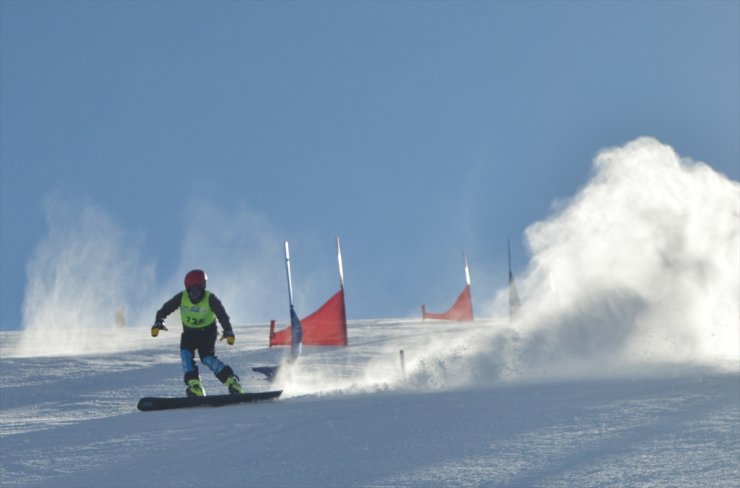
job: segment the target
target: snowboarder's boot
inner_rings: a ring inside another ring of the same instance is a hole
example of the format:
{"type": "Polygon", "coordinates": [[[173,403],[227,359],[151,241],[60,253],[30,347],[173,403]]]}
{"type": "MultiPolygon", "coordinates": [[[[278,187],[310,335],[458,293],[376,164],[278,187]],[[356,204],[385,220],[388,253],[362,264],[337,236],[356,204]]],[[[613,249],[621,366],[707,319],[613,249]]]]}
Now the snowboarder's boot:
{"type": "Polygon", "coordinates": [[[220,371],[215,375],[228,389],[230,394],[240,394],[245,393],[239,381],[239,377],[236,375],[231,367],[227,365],[220,371]]]}
{"type": "Polygon", "coordinates": [[[245,393],[239,381],[239,377],[236,375],[231,375],[224,383],[228,388],[230,394],[240,394],[245,393]]]}
{"type": "Polygon", "coordinates": [[[205,390],[199,378],[194,378],[196,379],[191,379],[186,382],[188,386],[186,390],[186,395],[189,397],[199,396],[200,397],[206,396],[205,390]]]}

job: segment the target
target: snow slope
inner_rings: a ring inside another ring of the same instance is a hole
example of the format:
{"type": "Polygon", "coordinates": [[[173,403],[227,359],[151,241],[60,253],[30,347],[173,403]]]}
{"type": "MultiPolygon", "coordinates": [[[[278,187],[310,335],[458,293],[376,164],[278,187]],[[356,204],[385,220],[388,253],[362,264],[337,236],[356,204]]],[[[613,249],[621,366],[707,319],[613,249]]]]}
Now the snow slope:
{"type": "MultiPolygon", "coordinates": [[[[740,486],[740,226],[740,184],[650,138],[640,138],[621,147],[604,149],[596,156],[592,178],[572,199],[556,203],[554,215],[527,228],[526,235],[533,257],[517,283],[524,306],[515,322],[484,320],[466,323],[402,320],[350,320],[348,348],[307,348],[292,374],[281,379],[284,396],[277,402],[207,409],[141,413],[134,408],[141,395],[183,395],[175,317],[163,337],[150,338],[148,328],[117,328],[103,323],[119,306],[132,310],[132,323],[148,323],[159,304],[142,299],[135,310],[116,301],[134,276],[138,290],[143,275],[115,241],[101,245],[99,229],[72,240],[68,230],[40,245],[30,266],[23,331],[0,334],[0,472],[2,486],[160,486],[547,486],[740,486]]],[[[251,366],[278,364],[286,349],[268,349],[268,324],[236,327],[237,345],[218,347],[218,355],[234,368],[251,390],[270,388],[261,376],[248,374],[251,366]]],[[[228,308],[258,309],[247,283],[240,283],[228,308]]],[[[509,295],[503,289],[479,316],[504,316],[509,295]]],[[[211,375],[202,375],[210,393],[225,391],[211,375]]],[[[241,281],[250,275],[229,261],[241,281]]]]}
{"type": "MultiPolygon", "coordinates": [[[[52,486],[56,487],[309,486],[737,486],[740,475],[740,376],[736,360],[720,364],[639,362],[605,373],[596,360],[578,369],[551,362],[549,368],[526,369],[522,334],[502,322],[452,323],[404,320],[367,320],[349,322],[350,345],[345,348],[305,348],[299,367],[283,380],[284,397],[271,403],[147,413],[136,411],[137,398],[147,395],[179,395],[183,393],[175,327],[158,339],[149,337],[147,328],[89,331],[101,342],[114,342],[118,349],[61,356],[16,356],[22,332],[1,333],[0,448],[2,486],[52,486]],[[400,350],[404,351],[405,375],[401,367],[400,350]],[[495,357],[518,359],[497,362],[495,357]]],[[[254,390],[269,388],[259,375],[248,375],[248,367],[279,362],[286,348],[267,349],[267,325],[237,327],[236,346],[217,345],[217,352],[254,390]]],[[[220,394],[224,388],[209,374],[202,374],[207,391],[220,394]]]]}

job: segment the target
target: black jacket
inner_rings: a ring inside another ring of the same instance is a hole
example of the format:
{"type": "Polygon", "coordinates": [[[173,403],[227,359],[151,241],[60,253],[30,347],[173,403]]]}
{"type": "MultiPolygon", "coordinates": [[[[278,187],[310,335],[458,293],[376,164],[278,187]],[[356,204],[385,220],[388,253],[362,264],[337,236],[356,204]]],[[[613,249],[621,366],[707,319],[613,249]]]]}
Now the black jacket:
{"type": "MultiPolygon", "coordinates": [[[[209,297],[209,306],[216,316],[224,331],[231,331],[232,327],[229,317],[221,301],[217,298],[215,294],[211,293],[209,297]]],[[[155,322],[164,322],[164,319],[180,307],[183,293],[187,293],[185,291],[181,291],[174,296],[163,305],[156,313],[155,322]]]]}

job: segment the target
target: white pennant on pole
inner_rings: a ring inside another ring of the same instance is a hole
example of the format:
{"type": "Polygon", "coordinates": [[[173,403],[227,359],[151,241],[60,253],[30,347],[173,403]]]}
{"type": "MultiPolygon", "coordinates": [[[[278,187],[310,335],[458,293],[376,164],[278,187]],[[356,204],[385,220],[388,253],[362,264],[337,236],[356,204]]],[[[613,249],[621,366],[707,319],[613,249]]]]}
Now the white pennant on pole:
{"type": "Polygon", "coordinates": [[[469,269],[467,259],[467,257],[465,253],[463,253],[464,259],[464,267],[466,279],[466,283],[469,287],[471,283],[469,269]]]}
{"type": "Polygon", "coordinates": [[[286,240],[284,244],[285,252],[285,257],[287,277],[288,284],[289,300],[290,307],[293,308],[294,304],[293,297],[292,280],[291,273],[289,244],[286,240]]]}
{"type": "Polygon", "coordinates": [[[340,286],[343,290],[344,286],[344,282],[343,265],[342,260],[341,249],[339,239],[340,238],[336,237],[336,245],[338,264],[340,284],[340,286]]]}

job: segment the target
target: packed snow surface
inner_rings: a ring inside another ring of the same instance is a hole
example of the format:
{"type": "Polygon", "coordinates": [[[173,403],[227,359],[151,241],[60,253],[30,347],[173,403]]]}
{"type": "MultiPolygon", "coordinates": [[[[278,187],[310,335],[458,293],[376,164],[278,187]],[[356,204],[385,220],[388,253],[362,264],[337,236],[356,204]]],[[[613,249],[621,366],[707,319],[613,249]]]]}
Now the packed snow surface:
{"type": "MultiPolygon", "coordinates": [[[[714,365],[691,363],[636,363],[606,375],[599,365],[561,368],[557,359],[528,373],[522,334],[504,320],[461,323],[403,320],[349,321],[349,347],[307,347],[295,368],[278,380],[285,393],[278,401],[212,408],[141,412],[135,406],[141,396],[176,396],[184,394],[178,354],[179,333],[174,328],[154,340],[146,327],[95,331],[101,341],[116,339],[118,352],[49,356],[17,356],[14,352],[22,332],[2,332],[0,444],[2,486],[105,487],[262,486],[292,487],[515,486],[736,486],[740,475],[740,380],[736,360],[714,365]]],[[[273,388],[258,374],[250,374],[249,367],[280,363],[287,348],[267,348],[268,325],[236,327],[237,344],[216,346],[218,355],[239,373],[251,391],[273,388]]],[[[208,393],[225,393],[224,387],[201,365],[201,373],[208,393]]]]}

